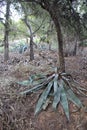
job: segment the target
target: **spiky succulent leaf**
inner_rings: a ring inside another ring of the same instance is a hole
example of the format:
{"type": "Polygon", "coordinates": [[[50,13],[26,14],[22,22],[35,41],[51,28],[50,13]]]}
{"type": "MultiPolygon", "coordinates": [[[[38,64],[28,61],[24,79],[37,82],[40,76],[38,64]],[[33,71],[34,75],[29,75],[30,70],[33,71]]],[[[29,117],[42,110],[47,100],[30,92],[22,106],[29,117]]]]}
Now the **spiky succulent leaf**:
{"type": "Polygon", "coordinates": [[[87,89],[84,88],[79,86],[78,88],[79,90],[87,92],[87,89]]]}
{"type": "Polygon", "coordinates": [[[39,79],[45,79],[47,76],[43,74],[34,74],[30,76],[29,75],[29,79],[32,79],[33,81],[39,79]]]}
{"type": "Polygon", "coordinates": [[[35,92],[47,86],[43,85],[45,84],[40,84],[30,89],[24,91],[19,94],[23,95],[26,94],[32,94],[30,93],[35,92]]]}
{"type": "Polygon", "coordinates": [[[67,98],[71,101],[78,107],[79,107],[79,108],[83,106],[81,102],[77,96],[75,95],[71,89],[68,89],[67,92],[67,98]]]}
{"type": "Polygon", "coordinates": [[[58,81],[58,77],[57,75],[54,79],[54,87],[53,85],[54,91],[54,98],[52,106],[55,110],[57,106],[60,101],[60,89],[57,82],[58,82],[57,79],[58,81]]]}
{"type": "Polygon", "coordinates": [[[82,96],[83,96],[87,97],[87,89],[86,89],[83,87],[84,85],[83,86],[78,82],[74,80],[75,81],[71,82],[72,87],[76,89],[77,90],[77,94],[78,93],[82,96]]]}
{"type": "Polygon", "coordinates": [[[25,86],[31,85],[31,82],[29,80],[25,80],[21,82],[16,82],[19,84],[25,86]]]}
{"type": "Polygon", "coordinates": [[[32,88],[27,90],[20,93],[21,95],[25,94],[29,94],[33,92],[35,92],[45,87],[46,87],[46,86],[49,82],[53,80],[53,78],[55,75],[54,73],[53,75],[47,78],[43,83],[39,84],[32,88]]]}
{"type": "Polygon", "coordinates": [[[31,75],[33,76],[29,76],[29,80],[25,80],[20,82],[16,82],[21,85],[26,86],[32,85],[33,82],[35,78],[35,75],[31,75]]]}
{"type": "Polygon", "coordinates": [[[64,110],[66,116],[69,121],[69,109],[68,102],[66,94],[62,81],[61,80],[57,83],[59,83],[60,91],[61,89],[60,98],[60,102],[64,110]]]}
{"type": "Polygon", "coordinates": [[[30,77],[29,75],[29,80],[31,84],[32,84],[35,78],[35,75],[31,75],[30,77]]]}
{"type": "Polygon", "coordinates": [[[45,103],[50,91],[53,84],[53,81],[51,81],[41,95],[36,106],[35,113],[36,116],[42,109],[44,103],[45,103]]]}
{"type": "Polygon", "coordinates": [[[50,103],[51,103],[50,98],[47,98],[46,102],[44,103],[42,109],[45,110],[46,110],[46,109],[50,103]]]}
{"type": "Polygon", "coordinates": [[[46,75],[42,74],[36,74],[36,78],[42,79],[46,78],[46,75]]]}
{"type": "Polygon", "coordinates": [[[55,93],[53,102],[52,106],[54,109],[55,110],[60,101],[60,88],[57,88],[56,93],[55,93]]]}
{"type": "Polygon", "coordinates": [[[38,80],[33,81],[32,85],[35,86],[44,82],[46,80],[42,79],[38,79],[38,80]]]}

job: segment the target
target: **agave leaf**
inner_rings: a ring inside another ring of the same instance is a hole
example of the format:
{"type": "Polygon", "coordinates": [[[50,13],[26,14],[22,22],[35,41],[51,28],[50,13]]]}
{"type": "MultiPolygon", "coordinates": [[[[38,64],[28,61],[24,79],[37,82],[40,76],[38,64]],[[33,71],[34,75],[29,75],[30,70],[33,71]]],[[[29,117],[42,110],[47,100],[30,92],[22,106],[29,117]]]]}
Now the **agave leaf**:
{"type": "Polygon", "coordinates": [[[30,81],[32,82],[36,80],[46,79],[48,77],[46,75],[40,74],[33,74],[35,75],[31,75],[29,78],[30,81]]]}
{"type": "Polygon", "coordinates": [[[60,82],[58,82],[59,86],[61,90],[60,97],[60,102],[63,108],[67,118],[69,121],[69,109],[67,97],[65,91],[62,81],[60,79],[60,82]]]}
{"type": "Polygon", "coordinates": [[[48,98],[45,103],[44,103],[42,108],[44,109],[42,110],[46,110],[46,109],[50,103],[51,103],[50,98],[48,98]]]}
{"type": "Polygon", "coordinates": [[[56,78],[55,76],[54,83],[54,87],[53,85],[54,89],[54,98],[52,106],[55,110],[57,106],[60,101],[60,89],[57,82],[58,75],[56,78]]]}
{"type": "Polygon", "coordinates": [[[79,89],[77,89],[80,95],[86,97],[87,97],[87,96],[84,91],[83,91],[79,89]]]}
{"type": "Polygon", "coordinates": [[[76,93],[78,93],[82,96],[83,96],[87,97],[87,93],[86,95],[87,91],[85,88],[84,88],[77,86],[76,87],[74,83],[74,86],[72,83],[72,86],[76,89],[76,93]]]}
{"type": "Polygon", "coordinates": [[[27,90],[20,93],[21,95],[26,94],[26,95],[31,93],[34,92],[35,92],[47,86],[45,85],[48,83],[49,83],[50,80],[52,80],[52,78],[56,75],[54,74],[52,75],[46,79],[43,83],[36,85],[34,85],[36,86],[32,88],[27,90]]]}
{"type": "Polygon", "coordinates": [[[74,84],[75,83],[80,86],[83,87],[85,85],[82,83],[77,82],[79,81],[74,80],[74,84]]]}
{"type": "Polygon", "coordinates": [[[40,79],[38,80],[33,81],[32,85],[35,86],[39,84],[41,84],[46,81],[44,79],[40,79]]]}
{"type": "Polygon", "coordinates": [[[56,74],[54,80],[54,94],[55,94],[58,87],[57,81],[58,79],[58,74],[56,74]]]}
{"type": "Polygon", "coordinates": [[[83,106],[81,102],[77,96],[75,95],[71,89],[67,90],[67,98],[71,101],[78,107],[79,107],[79,108],[83,106]]]}
{"type": "Polygon", "coordinates": [[[21,82],[17,82],[18,84],[26,86],[31,85],[30,81],[29,80],[25,80],[21,82]]]}
{"type": "Polygon", "coordinates": [[[43,88],[43,85],[45,88],[47,84],[52,81],[52,80],[55,75],[55,74],[52,75],[45,80],[43,81],[45,82],[43,82],[37,86],[41,86],[37,88],[33,91],[37,91],[42,88],[43,88]]]}
{"type": "Polygon", "coordinates": [[[40,84],[32,88],[27,90],[20,93],[22,95],[26,94],[26,95],[31,93],[34,92],[35,92],[47,86],[43,85],[45,84],[40,84]]]}
{"type": "Polygon", "coordinates": [[[35,78],[35,75],[31,75],[30,77],[29,75],[29,80],[31,84],[32,84],[35,78]]]}
{"type": "Polygon", "coordinates": [[[73,85],[72,86],[72,88],[76,89],[77,93],[78,91],[81,96],[85,96],[86,98],[87,94],[86,96],[87,89],[86,89],[82,87],[79,87],[82,85],[77,82],[75,82],[75,80],[69,84],[73,85]]]}
{"type": "Polygon", "coordinates": [[[62,75],[60,76],[66,76],[68,74],[64,72],[60,74],[62,75]]]}
{"type": "Polygon", "coordinates": [[[38,75],[36,74],[32,74],[34,75],[29,76],[29,80],[32,84],[36,78],[37,79],[38,79],[38,75]]]}
{"type": "Polygon", "coordinates": [[[74,80],[72,84],[75,86],[77,87],[75,88],[82,90],[80,91],[84,91],[87,92],[87,89],[82,87],[85,85],[81,86],[83,85],[78,82],[74,80]]]}
{"type": "Polygon", "coordinates": [[[36,74],[36,78],[43,79],[47,77],[46,75],[40,74],[36,74]]]}
{"type": "Polygon", "coordinates": [[[60,101],[60,88],[57,88],[56,93],[55,93],[53,102],[52,106],[54,109],[55,110],[57,106],[60,101]]]}
{"type": "Polygon", "coordinates": [[[75,91],[73,90],[77,88],[74,88],[73,88],[71,83],[69,82],[71,81],[65,81],[67,80],[63,79],[64,84],[64,88],[65,90],[72,89],[70,90],[75,91]]]}
{"type": "Polygon", "coordinates": [[[83,91],[87,92],[87,89],[86,89],[82,87],[78,87],[78,90],[79,88],[82,92],[83,91]]]}
{"type": "Polygon", "coordinates": [[[54,78],[55,76],[55,74],[53,74],[46,79],[48,82],[54,78]]]}
{"type": "Polygon", "coordinates": [[[62,76],[62,79],[66,81],[69,81],[70,79],[64,76],[62,76]]]}
{"type": "Polygon", "coordinates": [[[67,73],[61,73],[61,76],[67,77],[67,78],[71,77],[71,79],[73,79],[72,75],[67,73]]]}
{"type": "Polygon", "coordinates": [[[38,101],[37,106],[36,104],[35,115],[36,115],[41,111],[44,103],[45,103],[51,89],[53,82],[54,81],[51,81],[43,92],[38,101]]]}

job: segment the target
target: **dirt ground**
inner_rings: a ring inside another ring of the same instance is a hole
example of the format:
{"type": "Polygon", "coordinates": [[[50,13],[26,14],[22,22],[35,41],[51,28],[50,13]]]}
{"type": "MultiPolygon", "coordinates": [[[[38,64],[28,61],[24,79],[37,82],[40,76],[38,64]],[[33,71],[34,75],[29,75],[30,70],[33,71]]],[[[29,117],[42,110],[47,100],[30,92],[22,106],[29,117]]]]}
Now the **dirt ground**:
{"type": "MultiPolygon", "coordinates": [[[[17,84],[17,81],[22,81],[29,78],[29,75],[40,73],[51,72],[52,68],[54,68],[57,64],[57,52],[55,51],[41,51],[35,50],[35,60],[31,62],[29,61],[29,57],[27,53],[22,54],[14,53],[10,53],[10,59],[6,64],[3,59],[3,54],[0,54],[0,130],[87,130],[87,111],[85,110],[81,110],[75,111],[77,110],[76,106],[71,103],[70,104],[70,122],[68,122],[60,105],[58,109],[56,112],[54,112],[51,105],[50,105],[46,111],[41,112],[38,116],[34,116],[34,111],[37,99],[38,99],[39,95],[39,93],[34,94],[26,96],[20,96],[19,93],[29,88],[30,87],[25,87],[17,84]]],[[[76,80],[87,85],[87,55],[84,56],[81,55],[73,57],[73,56],[65,58],[66,70],[67,73],[71,73],[76,80]]],[[[87,100],[85,99],[81,99],[82,101],[85,105],[87,108],[87,100]]]]}

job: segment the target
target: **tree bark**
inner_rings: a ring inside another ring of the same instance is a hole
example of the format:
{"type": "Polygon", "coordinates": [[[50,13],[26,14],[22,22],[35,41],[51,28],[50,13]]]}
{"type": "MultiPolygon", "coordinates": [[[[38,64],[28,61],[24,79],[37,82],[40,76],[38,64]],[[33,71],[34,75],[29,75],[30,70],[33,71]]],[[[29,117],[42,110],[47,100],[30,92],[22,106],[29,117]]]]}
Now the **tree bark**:
{"type": "Polygon", "coordinates": [[[60,23],[58,18],[58,14],[56,10],[55,9],[51,9],[53,10],[49,11],[50,14],[52,19],[54,22],[57,34],[58,43],[58,47],[59,59],[58,57],[59,67],[61,72],[65,72],[65,62],[63,48],[63,43],[62,32],[60,23]]]}
{"type": "Polygon", "coordinates": [[[9,23],[10,9],[10,2],[11,1],[7,0],[6,11],[6,15],[5,26],[4,24],[5,28],[4,39],[4,61],[7,61],[9,58],[9,45],[8,41],[9,31],[10,30],[9,27],[9,23]]]}
{"type": "Polygon", "coordinates": [[[57,33],[58,45],[59,59],[60,70],[61,72],[65,72],[65,63],[63,49],[63,41],[61,29],[60,25],[57,20],[57,26],[55,23],[57,33]]]}
{"type": "Polygon", "coordinates": [[[24,21],[28,28],[30,32],[30,61],[34,60],[34,56],[33,43],[34,43],[33,40],[33,35],[30,23],[29,24],[28,17],[26,15],[24,21]]]}
{"type": "Polygon", "coordinates": [[[30,36],[30,61],[34,60],[34,56],[33,43],[33,38],[34,37],[30,36]]]}
{"type": "MultiPolygon", "coordinates": [[[[59,54],[59,62],[60,70],[61,72],[65,72],[65,63],[63,49],[63,41],[61,29],[60,25],[58,21],[58,19],[55,24],[57,33],[58,44],[59,54]]],[[[55,21],[54,20],[54,22],[55,22],[55,21]]]]}

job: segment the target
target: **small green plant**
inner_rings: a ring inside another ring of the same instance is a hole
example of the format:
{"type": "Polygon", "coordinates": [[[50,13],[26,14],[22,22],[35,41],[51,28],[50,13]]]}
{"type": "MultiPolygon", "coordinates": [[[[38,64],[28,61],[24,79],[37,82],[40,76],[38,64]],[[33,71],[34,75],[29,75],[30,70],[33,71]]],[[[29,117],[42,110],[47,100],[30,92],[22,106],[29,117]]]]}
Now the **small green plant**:
{"type": "Polygon", "coordinates": [[[32,85],[30,86],[34,85],[30,89],[20,93],[21,95],[34,93],[42,89],[41,94],[38,100],[35,110],[35,115],[37,115],[41,110],[46,109],[50,102],[50,101],[52,102],[52,106],[55,111],[59,104],[61,104],[63,108],[63,109],[68,120],[69,120],[69,101],[73,102],[78,108],[82,108],[83,106],[82,102],[80,100],[76,95],[75,93],[80,94],[82,96],[87,96],[86,94],[87,90],[81,86],[81,84],[74,80],[72,76],[70,74],[58,72],[58,69],[56,69],[55,72],[52,73],[48,75],[33,75],[29,78],[30,79],[22,82],[18,82],[19,84],[24,85],[32,85]]]}

